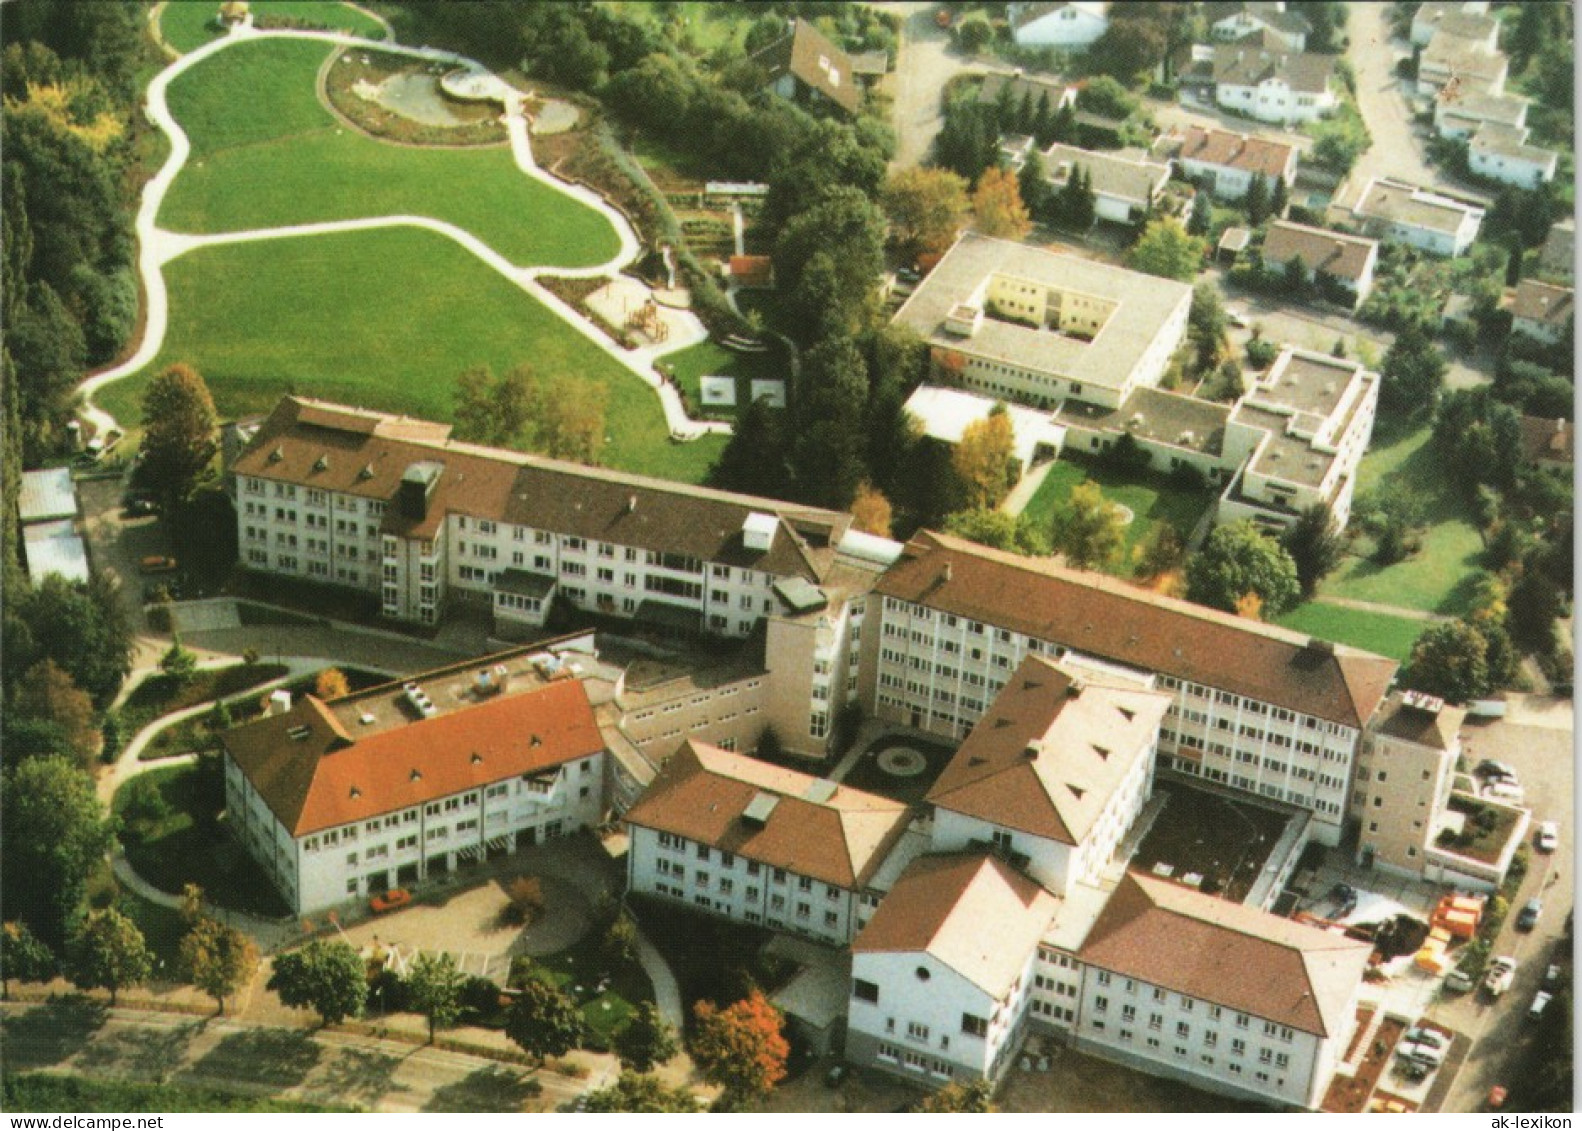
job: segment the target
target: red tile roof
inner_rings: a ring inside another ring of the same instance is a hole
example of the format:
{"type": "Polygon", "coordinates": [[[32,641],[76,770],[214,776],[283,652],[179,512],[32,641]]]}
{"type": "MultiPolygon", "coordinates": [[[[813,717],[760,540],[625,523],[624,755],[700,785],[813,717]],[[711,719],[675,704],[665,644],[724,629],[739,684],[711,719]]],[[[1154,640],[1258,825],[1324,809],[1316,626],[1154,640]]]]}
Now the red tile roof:
{"type": "Polygon", "coordinates": [[[1128,873],[1110,898],[1080,948],[1080,959],[1089,965],[1321,1037],[1340,1038],[1350,1021],[1349,1010],[1371,955],[1371,944],[1200,893],[1170,882],[1128,873]]]}
{"type": "Polygon", "coordinates": [[[1196,125],[1187,127],[1177,157],[1239,170],[1272,178],[1285,178],[1291,168],[1295,150],[1291,145],[1262,138],[1216,129],[1205,129],[1196,125]]]}
{"type": "Polygon", "coordinates": [[[933,531],[920,532],[875,587],[880,594],[1015,631],[1089,655],[1227,691],[1360,730],[1386,694],[1398,666],[1395,661],[1343,645],[1316,641],[1302,634],[1144,591],[1103,575],[1070,570],[933,531]]]}
{"type": "Polygon", "coordinates": [[[526,692],[499,698],[360,738],[345,729],[317,697],[306,695],[287,712],[238,727],[223,735],[225,748],[280,822],[295,837],[367,819],[526,774],[539,772],[601,752],[605,747],[583,684],[577,680],[563,680],[526,692]]]}

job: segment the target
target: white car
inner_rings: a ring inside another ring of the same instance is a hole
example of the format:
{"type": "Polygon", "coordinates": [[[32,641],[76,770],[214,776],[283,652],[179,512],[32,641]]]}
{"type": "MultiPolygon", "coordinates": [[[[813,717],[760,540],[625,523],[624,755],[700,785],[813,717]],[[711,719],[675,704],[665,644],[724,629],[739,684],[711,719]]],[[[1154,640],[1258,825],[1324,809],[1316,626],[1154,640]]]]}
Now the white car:
{"type": "Polygon", "coordinates": [[[1559,830],[1558,823],[1554,821],[1545,821],[1540,824],[1535,841],[1536,848],[1541,852],[1552,853],[1558,848],[1559,830]]]}
{"type": "Polygon", "coordinates": [[[1537,1021],[1541,1018],[1546,1007],[1552,999],[1552,994],[1547,991],[1540,990],[1535,996],[1529,1008],[1528,1015],[1530,1020],[1537,1021]]]}
{"type": "Polygon", "coordinates": [[[1511,987],[1517,967],[1517,962],[1513,957],[1501,956],[1492,961],[1484,982],[1484,988],[1492,998],[1498,998],[1511,987]]]}
{"type": "Polygon", "coordinates": [[[1484,787],[1481,794],[1490,800],[1515,805],[1520,805],[1524,802],[1525,796],[1524,790],[1521,786],[1508,781],[1496,781],[1484,787]]]}

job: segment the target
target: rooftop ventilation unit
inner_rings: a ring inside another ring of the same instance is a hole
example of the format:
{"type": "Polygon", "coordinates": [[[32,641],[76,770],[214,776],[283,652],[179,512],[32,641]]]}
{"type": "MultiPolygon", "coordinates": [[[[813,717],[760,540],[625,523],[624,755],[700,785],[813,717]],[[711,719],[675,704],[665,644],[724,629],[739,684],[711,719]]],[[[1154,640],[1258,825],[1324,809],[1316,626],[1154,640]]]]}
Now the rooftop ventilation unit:
{"type": "Polygon", "coordinates": [[[437,708],[420,686],[415,683],[409,682],[403,685],[404,698],[412,708],[425,718],[434,716],[437,712],[437,708]]]}
{"type": "Polygon", "coordinates": [[[779,795],[759,791],[742,812],[742,821],[749,826],[763,828],[780,801],[779,795]]]}
{"type": "Polygon", "coordinates": [[[295,726],[287,730],[287,737],[294,741],[305,741],[311,734],[311,728],[304,725],[302,726],[295,726]]]}
{"type": "Polygon", "coordinates": [[[776,516],[759,512],[751,512],[743,523],[743,543],[747,549],[759,552],[768,552],[778,525],[776,516]]]}

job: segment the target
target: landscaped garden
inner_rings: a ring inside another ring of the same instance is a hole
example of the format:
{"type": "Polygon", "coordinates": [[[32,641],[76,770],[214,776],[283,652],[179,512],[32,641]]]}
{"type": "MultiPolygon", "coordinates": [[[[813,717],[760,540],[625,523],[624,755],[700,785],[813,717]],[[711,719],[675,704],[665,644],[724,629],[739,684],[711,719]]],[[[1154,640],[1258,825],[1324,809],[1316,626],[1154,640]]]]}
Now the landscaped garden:
{"type": "Polygon", "coordinates": [[[1128,578],[1132,575],[1136,554],[1156,523],[1165,522],[1173,525],[1184,544],[1214,498],[1208,489],[1190,489],[1156,473],[1130,473],[1091,461],[1063,457],[1054,464],[1023,512],[1038,530],[1049,531],[1056,510],[1067,502],[1073,488],[1090,479],[1098,484],[1105,500],[1127,507],[1135,518],[1127,525],[1124,549],[1109,571],[1128,578]]]}
{"type": "Polygon", "coordinates": [[[547,373],[569,373],[608,385],[605,461],[609,466],[684,482],[701,482],[726,442],[715,435],[685,445],[671,441],[658,399],[631,374],[535,300],[449,240],[427,231],[402,229],[338,234],[200,249],[174,260],[164,268],[171,299],[171,319],[160,355],[143,373],[108,386],[98,397],[101,406],[124,421],[139,419],[142,393],[150,375],[179,360],[192,364],[204,375],[224,417],[267,411],[290,391],[439,421],[451,418],[453,379],[468,366],[485,365],[500,373],[526,362],[547,373]]]}
{"type": "Polygon", "coordinates": [[[278,918],[290,912],[262,871],[219,824],[224,804],[223,782],[217,765],[199,763],[152,770],[133,778],[116,793],[112,808],[122,823],[121,839],[129,862],[138,875],[162,891],[179,895],[188,883],[198,884],[208,895],[240,910],[278,918]]]}
{"type": "Polygon", "coordinates": [[[690,415],[701,418],[714,417],[731,420],[751,402],[751,380],[756,379],[779,379],[789,384],[790,373],[781,348],[777,345],[763,353],[748,353],[730,349],[714,341],[710,340],[667,355],[657,365],[661,372],[671,377],[682,393],[690,415]],[[702,376],[726,376],[736,378],[736,402],[734,406],[705,406],[702,400],[701,381],[702,376]]]}
{"type": "MultiPolygon", "coordinates": [[[[369,15],[337,0],[252,0],[249,6],[257,27],[294,22],[299,26],[342,31],[374,39],[384,39],[383,27],[369,15]]],[[[174,0],[162,9],[159,21],[162,36],[171,47],[183,53],[191,52],[224,33],[216,20],[219,9],[218,0],[174,0]]]]}
{"type": "Polygon", "coordinates": [[[287,670],[283,665],[238,663],[224,667],[199,670],[183,683],[163,673],[151,675],[130,692],[119,712],[120,731],[128,740],[160,716],[218,698],[228,698],[285,675],[287,670]]]}
{"type": "Polygon", "coordinates": [[[608,1049],[615,1034],[624,1027],[642,1002],[653,1000],[652,987],[636,960],[611,961],[591,939],[553,955],[529,961],[518,960],[524,974],[529,970],[572,997],[580,1009],[589,1034],[587,1044],[591,1047],[608,1049]]]}
{"type": "Polygon", "coordinates": [[[418,215],[452,223],[474,235],[510,261],[520,265],[590,266],[610,260],[619,250],[618,236],[603,215],[569,196],[520,172],[508,147],[434,148],[391,145],[341,125],[319,102],[315,78],[330,49],[312,41],[264,40],[228,48],[174,80],[168,92],[169,109],[188,135],[193,151],[164,201],[160,225],[181,232],[210,233],[377,216],[418,215]]]}

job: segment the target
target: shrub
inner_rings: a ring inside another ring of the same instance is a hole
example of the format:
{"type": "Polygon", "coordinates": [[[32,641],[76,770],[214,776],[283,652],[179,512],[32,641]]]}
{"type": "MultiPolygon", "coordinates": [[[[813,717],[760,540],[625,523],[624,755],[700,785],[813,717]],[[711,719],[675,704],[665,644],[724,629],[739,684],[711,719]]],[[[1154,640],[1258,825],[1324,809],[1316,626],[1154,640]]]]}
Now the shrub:
{"type": "Polygon", "coordinates": [[[1246,358],[1253,367],[1259,369],[1265,369],[1273,363],[1279,352],[1279,347],[1274,343],[1260,337],[1249,341],[1245,348],[1246,358]]]}

